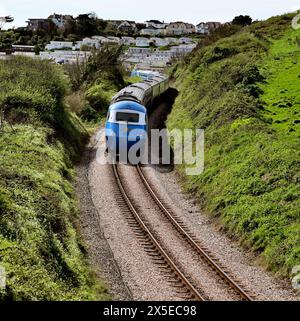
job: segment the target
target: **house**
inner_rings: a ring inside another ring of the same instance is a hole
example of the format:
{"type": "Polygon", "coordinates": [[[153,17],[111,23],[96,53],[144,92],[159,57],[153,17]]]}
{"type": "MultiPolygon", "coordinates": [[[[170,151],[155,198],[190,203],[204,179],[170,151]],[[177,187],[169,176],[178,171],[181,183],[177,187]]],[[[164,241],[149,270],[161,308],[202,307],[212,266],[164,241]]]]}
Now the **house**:
{"type": "Polygon", "coordinates": [[[168,43],[169,44],[178,44],[179,43],[179,39],[177,38],[170,37],[166,37],[165,39],[168,43]]]}
{"type": "Polygon", "coordinates": [[[59,41],[51,41],[49,45],[48,43],[45,48],[45,49],[50,51],[51,50],[55,50],[68,49],[72,49],[73,47],[73,42],[59,41]]]}
{"type": "Polygon", "coordinates": [[[154,27],[149,27],[144,29],[143,28],[140,32],[140,35],[145,35],[154,36],[163,35],[164,33],[164,29],[158,29],[154,27]]]}
{"type": "Polygon", "coordinates": [[[51,52],[47,51],[43,52],[40,52],[40,59],[45,60],[50,60],[60,64],[70,64],[78,62],[76,61],[82,62],[86,61],[91,54],[89,52],[81,51],[70,51],[56,50],[58,51],[51,52]]]}
{"type": "Polygon", "coordinates": [[[163,29],[165,29],[166,28],[168,24],[163,22],[161,22],[158,20],[148,20],[150,21],[146,21],[146,28],[163,29]]]}
{"type": "Polygon", "coordinates": [[[179,43],[184,44],[189,44],[193,43],[193,40],[191,38],[185,37],[183,37],[179,39],[179,43]]]}
{"type": "Polygon", "coordinates": [[[182,55],[185,55],[191,52],[195,49],[197,45],[195,44],[189,44],[187,45],[181,45],[172,47],[170,50],[175,53],[182,55]]]}
{"type": "Polygon", "coordinates": [[[132,37],[127,37],[125,36],[121,38],[121,44],[128,45],[132,45],[136,43],[135,39],[132,37]]]}
{"type": "Polygon", "coordinates": [[[102,36],[95,36],[97,35],[90,37],[93,39],[97,39],[100,43],[104,43],[108,41],[106,37],[102,36]]]}
{"type": "Polygon", "coordinates": [[[117,26],[117,30],[123,33],[133,33],[137,32],[137,30],[136,23],[133,21],[123,21],[117,26]]]}
{"type": "Polygon", "coordinates": [[[54,14],[49,16],[48,19],[52,21],[57,28],[62,29],[65,27],[66,23],[70,21],[74,21],[75,20],[72,15],[62,15],[54,13],[54,14]]]}
{"type": "Polygon", "coordinates": [[[95,39],[87,37],[82,40],[82,44],[80,45],[90,47],[92,48],[99,49],[101,45],[99,39],[95,39]]]}
{"type": "Polygon", "coordinates": [[[166,35],[182,35],[196,33],[196,28],[193,24],[181,22],[172,22],[166,27],[165,32],[166,35]]]}
{"type": "Polygon", "coordinates": [[[202,34],[209,34],[213,31],[223,25],[219,22],[200,22],[196,27],[197,33],[202,34]]]}
{"type": "Polygon", "coordinates": [[[105,42],[109,43],[120,44],[121,42],[120,38],[111,36],[109,36],[108,38],[107,36],[107,41],[105,42]]]}
{"type": "Polygon", "coordinates": [[[154,38],[156,37],[152,38],[151,37],[150,42],[155,43],[153,44],[157,47],[167,46],[169,44],[168,41],[164,40],[166,39],[160,38],[154,38]]]}
{"type": "Polygon", "coordinates": [[[79,41],[75,42],[75,43],[73,47],[73,51],[80,50],[83,44],[83,41],[79,41]]]}
{"type": "Polygon", "coordinates": [[[134,47],[130,47],[129,49],[128,47],[127,54],[130,55],[147,55],[152,52],[152,49],[150,48],[142,48],[134,47]]]}
{"type": "Polygon", "coordinates": [[[54,28],[54,25],[51,19],[43,19],[35,18],[31,18],[26,21],[28,25],[27,28],[28,29],[32,31],[42,30],[49,31],[54,28]]]}
{"type": "Polygon", "coordinates": [[[143,36],[157,36],[163,34],[164,29],[158,29],[153,27],[149,27],[149,28],[142,29],[140,32],[140,35],[143,36]]]}
{"type": "Polygon", "coordinates": [[[136,37],[136,46],[139,47],[149,47],[150,40],[146,38],[142,37],[138,37],[137,39],[136,37]]]}

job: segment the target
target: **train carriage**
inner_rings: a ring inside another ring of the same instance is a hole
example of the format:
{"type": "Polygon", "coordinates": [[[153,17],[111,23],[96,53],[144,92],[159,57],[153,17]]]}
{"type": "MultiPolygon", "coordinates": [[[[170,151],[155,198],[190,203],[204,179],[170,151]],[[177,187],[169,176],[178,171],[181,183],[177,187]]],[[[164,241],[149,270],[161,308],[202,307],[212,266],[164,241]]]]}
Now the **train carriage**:
{"type": "Polygon", "coordinates": [[[148,121],[147,116],[147,110],[155,100],[169,88],[169,80],[167,76],[154,72],[153,77],[149,80],[133,84],[123,89],[114,96],[108,111],[107,119],[105,127],[106,143],[108,151],[114,154],[118,154],[123,150],[127,151],[138,142],[142,142],[147,140],[148,121]]]}

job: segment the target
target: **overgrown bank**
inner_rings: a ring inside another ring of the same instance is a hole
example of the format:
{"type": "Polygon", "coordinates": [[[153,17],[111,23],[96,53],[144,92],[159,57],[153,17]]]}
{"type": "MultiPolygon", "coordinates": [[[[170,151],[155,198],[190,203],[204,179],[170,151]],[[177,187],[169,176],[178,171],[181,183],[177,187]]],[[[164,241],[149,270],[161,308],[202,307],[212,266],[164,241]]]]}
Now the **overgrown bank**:
{"type": "MultiPolygon", "coordinates": [[[[186,62],[175,67],[173,73],[180,93],[168,121],[168,128],[204,128],[206,137],[205,152],[205,171],[201,175],[185,177],[186,188],[196,195],[204,209],[211,215],[219,219],[230,235],[241,240],[246,247],[250,247],[259,254],[262,262],[269,268],[283,275],[288,275],[294,266],[300,264],[299,168],[299,108],[300,98],[299,85],[300,31],[291,29],[292,15],[285,15],[254,24],[240,30],[227,28],[203,42],[186,62]]],[[[184,175],[184,166],[179,166],[179,171],[184,175]]]]}
{"type": "Polygon", "coordinates": [[[0,291],[0,300],[91,300],[107,298],[106,290],[93,276],[86,261],[84,250],[77,230],[78,208],[73,184],[74,172],[73,164],[81,147],[88,136],[78,117],[65,109],[63,100],[69,86],[68,81],[60,68],[49,63],[22,58],[18,58],[7,61],[0,61],[0,104],[4,111],[5,125],[0,134],[0,266],[5,268],[7,275],[7,289],[0,291]]]}

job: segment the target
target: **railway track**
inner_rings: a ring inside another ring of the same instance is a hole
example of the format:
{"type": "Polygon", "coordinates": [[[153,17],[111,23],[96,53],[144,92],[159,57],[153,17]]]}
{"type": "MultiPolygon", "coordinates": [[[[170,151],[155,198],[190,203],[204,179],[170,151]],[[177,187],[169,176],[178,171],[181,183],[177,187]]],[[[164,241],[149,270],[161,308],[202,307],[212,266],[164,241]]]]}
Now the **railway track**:
{"type": "Polygon", "coordinates": [[[248,293],[244,288],[239,281],[235,280],[233,276],[231,276],[225,267],[221,265],[215,257],[209,251],[209,250],[202,246],[193,234],[189,231],[187,227],[179,217],[166,205],[164,203],[159,197],[152,186],[148,181],[140,165],[136,167],[139,176],[150,195],[165,216],[181,235],[206,262],[234,291],[240,295],[243,300],[250,301],[254,301],[254,296],[248,293]]]}
{"type": "Polygon", "coordinates": [[[157,239],[148,228],[143,219],[138,212],[128,196],[120,178],[117,165],[113,163],[113,170],[120,193],[121,199],[119,198],[118,202],[120,206],[126,205],[128,213],[125,208],[125,214],[132,214],[132,217],[127,217],[130,221],[130,225],[135,231],[138,237],[142,243],[148,254],[152,256],[156,263],[160,265],[161,269],[166,273],[168,277],[171,277],[170,282],[176,287],[182,288],[183,285],[186,291],[177,291],[181,294],[190,294],[189,298],[194,299],[200,301],[205,301],[203,296],[190,282],[180,270],[172,259],[165,251],[157,239]]]}
{"type": "MultiPolygon", "coordinates": [[[[131,227],[142,244],[145,250],[152,258],[166,276],[171,284],[176,288],[178,293],[184,298],[202,301],[205,301],[209,299],[205,293],[200,289],[195,287],[189,278],[177,264],[175,260],[169,255],[159,239],[151,229],[147,221],[140,212],[139,207],[135,205],[128,194],[118,170],[118,164],[113,164],[113,171],[118,190],[117,200],[118,204],[122,209],[131,227]]],[[[232,290],[243,300],[250,301],[254,301],[254,296],[248,293],[240,282],[235,279],[231,274],[213,255],[208,249],[203,246],[189,230],[187,226],[183,222],[158,195],[145,175],[141,166],[136,166],[137,174],[150,197],[160,210],[160,211],[176,231],[182,238],[201,258],[228,287],[232,290]]]]}

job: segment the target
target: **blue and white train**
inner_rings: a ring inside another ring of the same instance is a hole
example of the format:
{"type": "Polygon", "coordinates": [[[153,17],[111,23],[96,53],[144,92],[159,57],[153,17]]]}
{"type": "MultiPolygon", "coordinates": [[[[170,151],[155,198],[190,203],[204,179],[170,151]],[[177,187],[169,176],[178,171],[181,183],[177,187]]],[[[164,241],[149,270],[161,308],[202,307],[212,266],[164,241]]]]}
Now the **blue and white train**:
{"type": "Polygon", "coordinates": [[[108,111],[105,129],[107,151],[113,154],[118,154],[123,150],[127,151],[138,142],[142,143],[147,141],[148,121],[147,110],[153,103],[159,97],[169,88],[169,78],[166,76],[153,71],[153,76],[150,80],[146,80],[142,82],[133,84],[123,89],[114,96],[108,111]]]}

